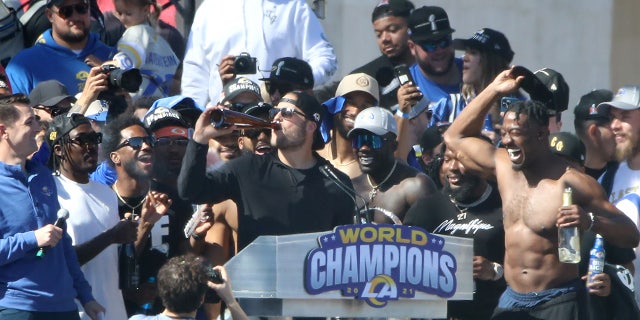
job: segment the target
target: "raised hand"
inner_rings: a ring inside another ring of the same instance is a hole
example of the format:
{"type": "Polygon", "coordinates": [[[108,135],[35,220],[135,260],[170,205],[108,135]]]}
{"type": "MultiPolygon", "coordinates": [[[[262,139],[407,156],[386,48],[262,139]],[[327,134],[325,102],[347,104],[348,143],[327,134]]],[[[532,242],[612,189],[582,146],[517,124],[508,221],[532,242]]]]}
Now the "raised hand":
{"type": "Polygon", "coordinates": [[[139,222],[142,224],[149,224],[153,225],[168,211],[173,201],[166,194],[155,191],[151,191],[146,197],[142,210],[139,222]]]}

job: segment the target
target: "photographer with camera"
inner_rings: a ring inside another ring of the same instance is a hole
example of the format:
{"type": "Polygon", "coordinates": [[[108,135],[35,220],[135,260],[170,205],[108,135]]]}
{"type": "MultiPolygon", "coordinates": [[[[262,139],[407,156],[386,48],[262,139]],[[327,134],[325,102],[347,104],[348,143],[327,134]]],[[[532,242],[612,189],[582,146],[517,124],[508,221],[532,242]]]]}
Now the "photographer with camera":
{"type": "Polygon", "coordinates": [[[206,296],[217,295],[227,306],[231,312],[232,320],[247,320],[248,316],[236,301],[232,291],[226,270],[223,266],[210,267],[204,260],[194,255],[188,254],[170,259],[166,264],[162,266],[158,274],[158,292],[165,308],[163,312],[155,316],[135,315],[129,320],[161,320],[184,319],[195,319],[197,311],[204,301],[206,296]]]}
{"type": "Polygon", "coordinates": [[[183,66],[181,89],[183,95],[191,97],[200,105],[215,104],[225,82],[233,78],[238,72],[230,72],[229,69],[235,58],[227,58],[229,54],[242,57],[240,53],[247,53],[256,58],[258,74],[246,74],[249,79],[256,81],[269,71],[274,61],[282,57],[296,57],[309,63],[313,72],[314,83],[319,86],[330,79],[337,69],[337,62],[333,48],[326,38],[321,24],[305,0],[296,0],[269,2],[257,0],[236,1],[215,0],[203,2],[196,12],[188,40],[183,66]],[[224,79],[219,78],[225,68],[224,79]]]}

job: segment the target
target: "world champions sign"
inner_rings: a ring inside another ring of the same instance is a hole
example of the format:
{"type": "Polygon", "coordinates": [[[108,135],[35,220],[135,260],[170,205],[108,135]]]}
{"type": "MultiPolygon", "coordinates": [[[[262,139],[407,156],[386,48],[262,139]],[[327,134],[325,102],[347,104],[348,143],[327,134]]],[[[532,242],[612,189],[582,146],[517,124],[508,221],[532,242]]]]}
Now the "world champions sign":
{"type": "Polygon", "coordinates": [[[450,298],[455,294],[458,283],[456,276],[457,262],[453,254],[444,250],[445,238],[428,233],[424,229],[408,226],[363,224],[336,227],[333,232],[321,235],[318,239],[319,247],[310,251],[306,257],[304,269],[304,287],[309,294],[314,295],[329,291],[340,290],[343,296],[352,297],[366,301],[372,307],[381,308],[386,306],[388,301],[403,298],[412,299],[418,291],[444,298],[450,298]]]}

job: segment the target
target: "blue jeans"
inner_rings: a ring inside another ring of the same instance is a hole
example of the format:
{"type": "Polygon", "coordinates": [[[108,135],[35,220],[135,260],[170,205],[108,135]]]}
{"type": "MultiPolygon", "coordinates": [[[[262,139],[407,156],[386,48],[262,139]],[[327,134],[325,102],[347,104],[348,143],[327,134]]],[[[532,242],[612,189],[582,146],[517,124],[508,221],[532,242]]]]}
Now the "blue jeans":
{"type": "Polygon", "coordinates": [[[0,320],[80,320],[79,314],[77,310],[73,311],[63,312],[41,312],[18,310],[16,309],[0,308],[0,320]]]}

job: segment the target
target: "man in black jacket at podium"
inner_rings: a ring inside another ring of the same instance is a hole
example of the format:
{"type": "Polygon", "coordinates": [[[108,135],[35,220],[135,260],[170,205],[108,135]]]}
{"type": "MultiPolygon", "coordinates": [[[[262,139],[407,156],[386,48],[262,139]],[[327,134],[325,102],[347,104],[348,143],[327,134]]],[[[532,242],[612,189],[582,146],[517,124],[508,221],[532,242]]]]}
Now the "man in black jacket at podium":
{"type": "Polygon", "coordinates": [[[278,150],[264,156],[247,154],[226,163],[214,172],[205,174],[207,147],[208,140],[229,133],[238,127],[216,128],[209,121],[212,109],[205,110],[198,120],[192,138],[189,142],[178,181],[180,196],[195,203],[215,203],[228,199],[234,200],[238,207],[238,250],[242,249],[260,235],[278,235],[326,231],[336,226],[353,223],[354,205],[353,195],[342,190],[354,189],[348,177],[337,170],[315,152],[324,146],[319,129],[324,110],[315,98],[303,92],[295,91],[286,94],[270,112],[271,121],[279,124],[279,128],[272,130],[271,142],[278,150]],[[339,183],[347,187],[342,189],[339,183]]]}

